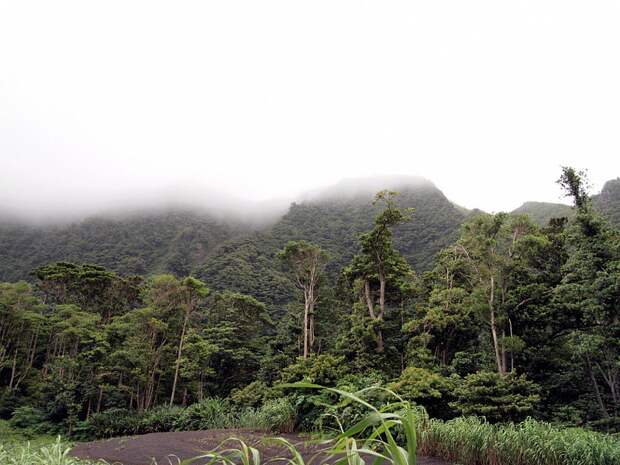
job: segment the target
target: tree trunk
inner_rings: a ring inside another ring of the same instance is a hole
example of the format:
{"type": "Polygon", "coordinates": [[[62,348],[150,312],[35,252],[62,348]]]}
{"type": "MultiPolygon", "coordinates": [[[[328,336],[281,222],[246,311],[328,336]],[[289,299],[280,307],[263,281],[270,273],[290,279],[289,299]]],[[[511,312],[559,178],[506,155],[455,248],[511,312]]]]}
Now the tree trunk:
{"type": "Polygon", "coordinates": [[[593,369],[591,361],[589,356],[586,357],[587,361],[589,374],[592,382],[595,393],[596,398],[604,418],[609,418],[609,414],[606,409],[604,405],[598,384],[593,369]]]}
{"type": "Polygon", "coordinates": [[[308,326],[309,312],[307,296],[306,294],[306,301],[304,305],[304,309],[303,330],[303,358],[307,360],[308,354],[308,326]]]}
{"type": "Polygon", "coordinates": [[[173,384],[171,394],[169,405],[172,406],[174,402],[175,393],[177,384],[181,358],[182,354],[184,340],[186,329],[189,317],[189,310],[185,314],[182,330],[179,343],[176,361],[175,366],[175,371],[173,380],[173,384]]]}
{"type": "Polygon", "coordinates": [[[496,362],[498,368],[498,372],[502,377],[505,373],[504,366],[502,362],[502,357],[500,352],[500,348],[497,331],[496,319],[494,306],[495,286],[495,281],[492,275],[490,283],[491,285],[488,306],[489,304],[490,318],[490,323],[493,342],[496,362]]]}

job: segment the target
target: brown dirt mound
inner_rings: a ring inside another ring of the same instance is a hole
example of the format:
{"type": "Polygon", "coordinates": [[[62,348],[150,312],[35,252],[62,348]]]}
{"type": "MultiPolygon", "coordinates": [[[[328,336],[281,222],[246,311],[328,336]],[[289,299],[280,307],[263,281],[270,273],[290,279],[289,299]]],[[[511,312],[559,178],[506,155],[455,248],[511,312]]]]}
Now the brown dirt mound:
{"type": "MultiPolygon", "coordinates": [[[[150,465],[154,463],[161,465],[177,465],[180,459],[188,459],[215,448],[228,438],[234,437],[239,438],[260,450],[263,463],[270,459],[282,457],[290,457],[285,447],[281,445],[270,443],[269,439],[274,436],[261,431],[225,429],[219,430],[157,433],[98,441],[79,443],[71,450],[71,455],[79,458],[92,459],[103,459],[112,464],[133,465],[150,465]]],[[[306,436],[295,434],[283,434],[279,435],[297,446],[307,463],[314,457],[312,463],[318,465],[329,457],[322,452],[326,446],[314,443],[306,436]]],[[[423,457],[419,457],[418,465],[449,465],[438,459],[423,457]]],[[[206,461],[196,461],[194,465],[203,465],[206,461]]],[[[230,447],[235,447],[231,441],[230,447]]]]}

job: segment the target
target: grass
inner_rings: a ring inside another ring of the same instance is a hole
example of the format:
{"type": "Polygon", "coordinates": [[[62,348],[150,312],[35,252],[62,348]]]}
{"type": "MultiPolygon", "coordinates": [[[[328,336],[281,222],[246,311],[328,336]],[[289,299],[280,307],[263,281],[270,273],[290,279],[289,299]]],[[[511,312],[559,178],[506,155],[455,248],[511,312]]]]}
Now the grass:
{"type": "MultiPolygon", "coordinates": [[[[518,424],[494,425],[475,417],[463,417],[448,421],[432,420],[422,411],[414,408],[390,391],[382,389],[396,397],[397,401],[377,409],[362,398],[371,388],[354,393],[350,393],[306,383],[298,383],[287,386],[311,389],[322,389],[339,395],[343,400],[341,404],[354,403],[364,406],[369,413],[352,427],[341,431],[331,443],[326,453],[332,456],[330,463],[337,465],[416,465],[416,454],[439,457],[451,462],[463,465],[620,465],[620,442],[617,437],[577,428],[559,428],[546,423],[530,419],[518,424]]],[[[231,465],[238,463],[245,465],[262,465],[263,461],[258,450],[237,439],[238,447],[219,448],[198,459],[209,459],[211,464],[231,465]]],[[[291,465],[305,465],[313,462],[312,458],[303,457],[291,443],[280,438],[280,442],[287,448],[291,457],[285,461],[291,465]]],[[[182,462],[187,465],[195,463],[195,459],[182,462]]]]}
{"type": "MultiPolygon", "coordinates": [[[[322,455],[332,456],[330,462],[336,465],[416,465],[416,454],[439,457],[451,462],[463,465],[620,465],[620,442],[617,437],[578,428],[561,428],[531,419],[518,424],[490,424],[476,417],[463,417],[447,421],[431,419],[423,412],[386,389],[375,387],[352,393],[307,383],[296,383],[283,386],[307,389],[321,389],[338,395],[340,400],[334,411],[352,404],[363,406],[367,413],[354,425],[345,429],[336,417],[335,421],[340,427],[340,431],[325,444],[322,455]],[[365,394],[374,389],[378,389],[395,396],[396,401],[377,408],[364,400],[365,394]]],[[[88,463],[69,457],[69,445],[58,438],[40,437],[28,442],[26,438],[8,427],[7,422],[0,422],[0,465],[84,465],[88,463]]],[[[237,438],[230,438],[218,447],[202,456],[179,463],[183,465],[202,463],[229,465],[263,465],[274,460],[263,460],[259,450],[237,438]]],[[[190,423],[195,421],[203,425],[222,421],[215,404],[203,404],[184,419],[190,423]]],[[[274,414],[281,413],[283,423],[290,422],[290,405],[273,404],[272,410],[250,413],[251,421],[272,423],[274,414]]],[[[282,438],[273,438],[288,451],[290,457],[282,460],[289,465],[308,465],[314,462],[312,457],[304,457],[293,444],[282,438]]]]}
{"type": "Polygon", "coordinates": [[[546,423],[529,419],[519,424],[493,425],[475,417],[466,417],[448,421],[432,420],[421,418],[417,426],[420,454],[434,456],[467,465],[620,465],[620,441],[613,436],[589,431],[578,428],[558,428],[546,423]]]}
{"type": "MultiPolygon", "coordinates": [[[[351,427],[347,429],[342,428],[336,437],[325,443],[326,447],[321,452],[324,461],[326,456],[331,457],[330,463],[337,465],[365,465],[369,459],[373,465],[416,465],[416,452],[417,448],[415,410],[411,405],[392,392],[383,388],[373,387],[353,393],[308,383],[302,382],[293,384],[283,385],[281,387],[308,389],[319,389],[336,394],[340,397],[341,403],[333,407],[339,407],[353,403],[361,405],[367,409],[368,414],[351,427]],[[375,407],[363,399],[364,393],[376,389],[388,392],[398,400],[380,408],[375,407]]],[[[236,465],[261,465],[277,460],[293,465],[306,465],[312,463],[318,457],[304,457],[295,445],[283,438],[271,439],[288,449],[290,458],[274,459],[264,462],[259,450],[234,437],[225,441],[217,448],[199,457],[183,461],[180,465],[189,465],[207,459],[209,464],[236,465]],[[225,447],[232,442],[236,443],[238,447],[225,447]]]]}
{"type": "Polygon", "coordinates": [[[59,437],[55,437],[40,435],[32,437],[21,432],[11,428],[6,421],[0,420],[0,465],[101,465],[103,462],[82,461],[69,456],[71,448],[71,444],[64,441],[59,437]]]}

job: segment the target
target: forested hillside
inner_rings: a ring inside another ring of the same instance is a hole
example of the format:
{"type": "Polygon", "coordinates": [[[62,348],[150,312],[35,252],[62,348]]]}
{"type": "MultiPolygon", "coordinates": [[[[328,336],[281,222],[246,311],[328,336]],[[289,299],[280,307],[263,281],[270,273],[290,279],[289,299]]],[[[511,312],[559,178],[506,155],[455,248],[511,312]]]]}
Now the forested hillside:
{"type": "MultiPolygon", "coordinates": [[[[333,275],[349,262],[358,249],[358,235],[369,228],[380,207],[372,204],[373,193],[368,189],[359,191],[344,189],[328,190],[314,199],[292,204],[287,214],[271,228],[264,232],[228,242],[207,259],[205,265],[196,271],[198,277],[217,289],[230,288],[253,295],[267,303],[280,304],[290,300],[292,289],[275,257],[276,252],[291,240],[306,240],[317,244],[329,253],[331,258],[327,271],[333,275]]],[[[398,226],[394,232],[395,246],[418,272],[430,269],[435,254],[456,238],[459,227],[466,215],[456,207],[430,182],[412,178],[410,183],[403,185],[403,180],[386,180],[393,185],[384,186],[399,190],[397,205],[401,208],[414,208],[413,220],[398,226]]]]}
{"type": "MultiPolygon", "coordinates": [[[[593,195],[591,199],[594,209],[610,220],[610,222],[616,226],[620,226],[620,177],[605,183],[600,193],[593,195]]],[[[557,203],[528,201],[512,212],[516,214],[528,214],[538,225],[545,226],[551,218],[569,217],[573,216],[573,212],[568,205],[557,203]]]]}
{"type": "MultiPolygon", "coordinates": [[[[415,208],[413,221],[395,228],[395,245],[417,271],[428,270],[437,251],[453,240],[460,224],[475,211],[468,211],[452,203],[430,181],[413,177],[391,177],[344,182],[309,196],[304,200],[293,203],[282,217],[260,225],[234,217],[223,219],[204,211],[178,209],[165,211],[94,217],[69,224],[34,225],[7,218],[0,220],[0,280],[32,279],[28,275],[33,268],[54,261],[67,261],[97,264],[122,274],[146,275],[165,272],[180,276],[195,272],[217,289],[234,288],[271,302],[284,302],[290,295],[290,289],[274,259],[275,252],[288,240],[306,239],[319,244],[333,256],[327,271],[336,271],[354,255],[357,246],[356,235],[369,227],[377,210],[370,205],[373,193],[385,187],[401,192],[397,203],[404,208],[415,208]]],[[[594,208],[620,226],[620,179],[607,182],[601,193],[592,197],[594,208]]],[[[552,218],[572,215],[567,205],[538,202],[527,202],[512,213],[526,213],[542,227],[552,218]]]]}
{"type": "MultiPolygon", "coordinates": [[[[580,172],[565,167],[559,182],[573,202],[570,218],[555,219],[542,228],[526,215],[471,213],[467,217],[429,183],[399,187],[401,194],[381,190],[371,199],[366,192],[314,198],[296,204],[271,229],[226,240],[237,231],[217,225],[223,245],[198,249],[181,232],[176,252],[205,257],[206,264],[191,276],[128,276],[100,266],[52,261],[32,270],[30,282],[0,282],[0,417],[10,418],[14,425],[92,437],[199,427],[209,418],[238,418],[259,413],[301,431],[324,427],[325,399],[306,391],[294,391],[281,384],[303,380],[353,391],[372,385],[384,386],[426,409],[431,417],[443,419],[472,415],[483,416],[491,423],[522,420],[529,416],[556,423],[612,431],[620,430],[620,326],[618,322],[620,269],[620,232],[593,208],[580,172]]],[[[108,254],[121,238],[110,233],[92,236],[109,244],[108,254]]],[[[162,266],[170,250],[151,256],[153,266],[162,266]]],[[[345,409],[347,425],[360,417],[345,409]]],[[[149,222],[140,231],[147,235],[149,222]]]]}
{"type": "Polygon", "coordinates": [[[616,226],[620,227],[620,178],[616,178],[605,183],[605,184],[601,192],[597,195],[593,196],[592,200],[594,208],[609,219],[616,226]]]}
{"type": "Polygon", "coordinates": [[[219,244],[246,231],[247,227],[237,222],[225,222],[216,219],[207,214],[188,211],[170,211],[145,214],[124,215],[118,218],[97,217],[66,225],[38,225],[21,224],[14,221],[0,223],[0,280],[9,281],[28,279],[31,269],[55,261],[70,261],[97,264],[123,274],[137,274],[144,275],[161,272],[169,272],[180,276],[188,274],[195,267],[203,263],[206,258],[219,244]]]}
{"type": "Polygon", "coordinates": [[[571,217],[573,212],[570,206],[564,204],[554,203],[529,201],[525,203],[518,208],[512,211],[513,214],[526,214],[540,226],[546,226],[552,218],[571,217]]]}

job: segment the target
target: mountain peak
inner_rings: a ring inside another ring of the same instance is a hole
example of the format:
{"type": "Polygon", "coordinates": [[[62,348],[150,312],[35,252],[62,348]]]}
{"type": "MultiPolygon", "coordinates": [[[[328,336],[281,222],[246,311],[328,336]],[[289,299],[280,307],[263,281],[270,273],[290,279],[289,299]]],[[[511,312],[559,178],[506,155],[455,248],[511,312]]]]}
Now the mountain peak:
{"type": "Polygon", "coordinates": [[[429,180],[420,176],[402,175],[394,174],[396,175],[380,175],[364,177],[349,178],[345,178],[334,184],[325,188],[310,191],[300,196],[300,201],[310,201],[335,199],[348,200],[358,198],[367,198],[382,190],[388,189],[398,191],[427,190],[438,190],[436,186],[429,180]]]}

